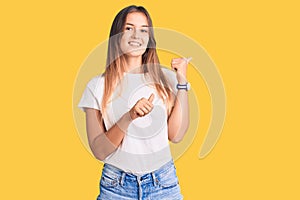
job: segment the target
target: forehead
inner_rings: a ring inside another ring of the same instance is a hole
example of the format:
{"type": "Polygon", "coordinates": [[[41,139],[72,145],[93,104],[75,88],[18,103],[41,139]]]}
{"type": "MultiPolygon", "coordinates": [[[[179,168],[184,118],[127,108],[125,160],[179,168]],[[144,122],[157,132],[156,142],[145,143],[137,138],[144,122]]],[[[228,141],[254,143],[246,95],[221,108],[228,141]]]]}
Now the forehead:
{"type": "Polygon", "coordinates": [[[125,25],[126,23],[133,24],[133,25],[138,27],[141,26],[148,26],[148,23],[147,18],[145,14],[140,12],[132,12],[127,15],[125,25]]]}

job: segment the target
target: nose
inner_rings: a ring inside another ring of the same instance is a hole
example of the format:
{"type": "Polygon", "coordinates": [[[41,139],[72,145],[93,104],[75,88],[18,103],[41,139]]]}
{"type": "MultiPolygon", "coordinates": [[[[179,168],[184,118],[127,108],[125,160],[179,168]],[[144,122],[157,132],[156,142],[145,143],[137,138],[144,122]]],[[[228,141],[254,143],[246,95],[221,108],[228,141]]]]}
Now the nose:
{"type": "Polygon", "coordinates": [[[136,39],[140,38],[140,35],[139,37],[138,32],[136,28],[134,28],[131,36],[132,38],[136,39]]]}

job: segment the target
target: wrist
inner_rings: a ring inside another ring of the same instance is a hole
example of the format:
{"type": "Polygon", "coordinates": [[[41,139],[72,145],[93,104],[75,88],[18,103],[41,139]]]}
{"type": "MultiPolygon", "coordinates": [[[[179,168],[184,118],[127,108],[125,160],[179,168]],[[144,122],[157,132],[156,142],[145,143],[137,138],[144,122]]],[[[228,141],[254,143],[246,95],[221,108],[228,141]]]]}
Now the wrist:
{"type": "Polygon", "coordinates": [[[176,82],[180,85],[183,85],[187,83],[187,81],[185,80],[178,80],[178,82],[176,82]]]}
{"type": "Polygon", "coordinates": [[[132,121],[132,119],[129,112],[126,113],[121,117],[117,123],[118,127],[125,133],[128,127],[132,121]]]}
{"type": "Polygon", "coordinates": [[[130,122],[134,120],[135,119],[133,115],[131,110],[126,113],[125,114],[126,117],[129,122],[130,120],[130,122]]]}
{"type": "Polygon", "coordinates": [[[176,87],[178,91],[182,90],[186,91],[190,90],[190,83],[186,82],[184,83],[178,83],[176,86],[176,87]]]}
{"type": "Polygon", "coordinates": [[[177,77],[177,82],[180,84],[185,84],[187,81],[186,74],[181,72],[177,72],[177,76],[176,79],[177,77]]]}
{"type": "Polygon", "coordinates": [[[178,84],[182,84],[180,85],[185,84],[188,82],[186,78],[184,77],[180,77],[182,78],[177,78],[177,79],[178,84]]]}
{"type": "Polygon", "coordinates": [[[132,108],[129,112],[128,110],[128,115],[131,121],[135,120],[138,116],[137,115],[133,109],[132,108]]]}

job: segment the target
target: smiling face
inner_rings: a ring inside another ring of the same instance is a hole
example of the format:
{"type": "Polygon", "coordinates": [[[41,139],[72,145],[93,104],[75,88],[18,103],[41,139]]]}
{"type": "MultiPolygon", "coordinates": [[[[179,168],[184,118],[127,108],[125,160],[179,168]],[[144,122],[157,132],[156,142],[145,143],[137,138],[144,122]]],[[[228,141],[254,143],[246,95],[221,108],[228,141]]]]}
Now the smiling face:
{"type": "Polygon", "coordinates": [[[148,44],[149,38],[149,27],[148,23],[147,18],[144,13],[138,12],[132,12],[127,15],[126,20],[124,27],[123,34],[121,38],[121,42],[120,47],[123,53],[127,56],[132,56],[136,57],[141,56],[146,50],[148,44]]]}

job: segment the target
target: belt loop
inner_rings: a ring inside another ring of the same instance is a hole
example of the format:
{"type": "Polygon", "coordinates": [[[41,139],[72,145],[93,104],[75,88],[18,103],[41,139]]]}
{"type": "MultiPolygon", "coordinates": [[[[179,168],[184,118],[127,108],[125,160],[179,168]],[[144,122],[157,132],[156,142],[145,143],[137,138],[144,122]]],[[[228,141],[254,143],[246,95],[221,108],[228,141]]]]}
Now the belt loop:
{"type": "Polygon", "coordinates": [[[120,185],[122,185],[123,186],[126,173],[124,172],[123,171],[120,179],[120,185]]]}
{"type": "Polygon", "coordinates": [[[154,172],[152,172],[151,175],[152,175],[153,183],[154,186],[157,186],[158,181],[156,177],[154,172]]]}

